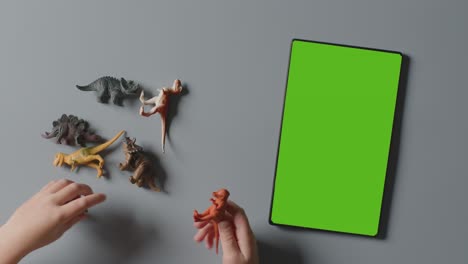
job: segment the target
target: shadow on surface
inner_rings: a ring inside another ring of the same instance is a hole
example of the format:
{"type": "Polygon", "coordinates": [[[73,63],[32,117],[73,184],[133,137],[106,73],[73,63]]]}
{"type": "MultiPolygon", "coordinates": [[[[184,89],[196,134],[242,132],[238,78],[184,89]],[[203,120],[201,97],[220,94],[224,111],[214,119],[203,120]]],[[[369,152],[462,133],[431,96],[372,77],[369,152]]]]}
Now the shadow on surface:
{"type": "Polygon", "coordinates": [[[94,215],[90,215],[86,222],[87,228],[91,237],[98,241],[104,248],[108,249],[107,255],[112,256],[112,259],[106,260],[106,263],[131,263],[133,258],[142,252],[146,245],[156,238],[157,233],[153,226],[147,225],[137,222],[135,218],[128,212],[120,211],[107,211],[94,215]]]}
{"type": "MultiPolygon", "coordinates": [[[[158,156],[147,146],[145,149],[144,147],[145,153],[150,160],[153,166],[154,180],[157,186],[161,188],[161,192],[167,194],[168,194],[168,192],[165,187],[166,182],[167,178],[167,174],[158,156]]],[[[151,189],[146,186],[145,187],[148,191],[152,191],[151,189]]]]}
{"type": "Polygon", "coordinates": [[[305,263],[302,254],[298,248],[294,243],[285,243],[280,245],[269,242],[259,240],[257,241],[260,263],[271,264],[282,264],[286,263],[301,264],[305,263]]]}
{"type": "Polygon", "coordinates": [[[387,235],[389,222],[392,198],[394,190],[400,145],[402,121],[403,117],[408,78],[410,58],[406,55],[402,55],[402,61],[398,91],[392,131],[392,136],[388,161],[385,183],[385,186],[382,203],[379,228],[378,234],[375,238],[381,239],[385,239],[387,235]]]}
{"type": "Polygon", "coordinates": [[[173,120],[178,113],[178,110],[180,102],[183,96],[185,96],[189,94],[189,89],[187,84],[183,84],[182,86],[183,88],[180,94],[176,95],[171,95],[170,98],[166,122],[166,136],[168,141],[170,142],[170,130],[171,124],[173,120]]]}

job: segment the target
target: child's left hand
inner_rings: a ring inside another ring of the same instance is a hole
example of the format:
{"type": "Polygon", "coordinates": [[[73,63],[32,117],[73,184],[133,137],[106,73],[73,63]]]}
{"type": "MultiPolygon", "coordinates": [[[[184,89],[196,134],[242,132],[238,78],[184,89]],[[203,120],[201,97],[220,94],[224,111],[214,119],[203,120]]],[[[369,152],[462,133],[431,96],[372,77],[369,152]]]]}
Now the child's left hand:
{"type": "Polygon", "coordinates": [[[46,185],[40,191],[18,208],[5,225],[0,227],[0,263],[14,263],[18,261],[27,254],[34,250],[49,244],[53,242],[62,236],[64,232],[71,228],[76,223],[85,218],[87,209],[103,202],[106,198],[104,194],[94,194],[91,188],[87,185],[83,184],[79,184],[69,180],[61,179],[63,180],[53,181],[46,185]]]}

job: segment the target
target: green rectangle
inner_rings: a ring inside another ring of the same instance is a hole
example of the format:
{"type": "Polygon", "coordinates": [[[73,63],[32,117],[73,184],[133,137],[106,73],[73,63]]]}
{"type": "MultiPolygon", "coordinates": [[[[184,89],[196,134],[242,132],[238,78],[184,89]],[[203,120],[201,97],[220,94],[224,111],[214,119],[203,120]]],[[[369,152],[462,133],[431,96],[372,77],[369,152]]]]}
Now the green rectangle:
{"type": "Polygon", "coordinates": [[[401,53],[299,40],[293,40],[292,44],[275,180],[272,200],[270,220],[272,224],[285,225],[374,236],[378,233],[379,221],[390,146],[402,58],[401,53]]]}

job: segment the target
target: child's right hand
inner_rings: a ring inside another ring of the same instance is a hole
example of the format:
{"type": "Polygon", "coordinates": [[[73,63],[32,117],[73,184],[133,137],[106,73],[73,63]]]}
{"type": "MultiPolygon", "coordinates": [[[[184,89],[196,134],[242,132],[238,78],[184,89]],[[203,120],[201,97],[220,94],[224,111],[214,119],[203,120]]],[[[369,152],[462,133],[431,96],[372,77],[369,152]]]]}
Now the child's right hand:
{"type": "MultiPolygon", "coordinates": [[[[251,228],[247,217],[244,210],[235,203],[229,200],[226,208],[227,212],[226,220],[219,222],[220,239],[223,251],[223,264],[259,264],[259,259],[255,236],[251,228]]],[[[195,241],[200,242],[204,240],[208,249],[213,248],[214,233],[212,224],[208,222],[197,222],[193,224],[198,230],[197,234],[193,237],[195,241]]]]}
{"type": "Polygon", "coordinates": [[[62,179],[63,180],[53,181],[46,185],[40,191],[18,208],[5,225],[0,227],[0,252],[11,257],[4,263],[13,263],[19,260],[27,254],[34,250],[49,244],[61,237],[65,231],[69,229],[75,224],[86,217],[86,213],[87,209],[103,202],[106,198],[104,194],[94,194],[92,190],[88,185],[75,183],[73,181],[62,179]]]}

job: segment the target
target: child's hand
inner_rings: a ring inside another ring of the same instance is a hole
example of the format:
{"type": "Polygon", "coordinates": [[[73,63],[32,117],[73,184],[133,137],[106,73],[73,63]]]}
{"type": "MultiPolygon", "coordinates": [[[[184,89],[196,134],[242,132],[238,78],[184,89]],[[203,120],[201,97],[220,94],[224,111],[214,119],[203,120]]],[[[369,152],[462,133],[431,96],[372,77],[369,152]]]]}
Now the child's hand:
{"type": "MultiPolygon", "coordinates": [[[[228,200],[227,211],[227,219],[223,221],[219,222],[220,239],[223,252],[223,264],[258,264],[259,261],[255,236],[249,225],[248,219],[243,209],[233,202],[228,200]]],[[[208,222],[194,222],[195,227],[199,229],[196,235],[194,236],[194,240],[198,242],[205,240],[206,247],[209,249],[213,248],[214,233],[212,224],[208,222]]]]}
{"type": "Polygon", "coordinates": [[[61,179],[63,180],[53,181],[46,185],[40,191],[18,208],[5,225],[0,227],[0,263],[14,263],[30,252],[34,250],[49,244],[61,237],[63,233],[69,229],[75,224],[86,217],[86,210],[102,202],[106,199],[104,194],[93,194],[92,189],[88,185],[75,183],[72,181],[61,179]],[[2,259],[8,256],[10,256],[9,260],[2,259]]]}

